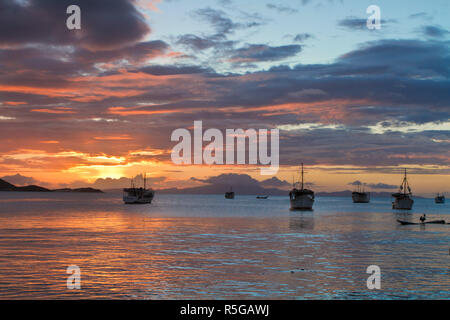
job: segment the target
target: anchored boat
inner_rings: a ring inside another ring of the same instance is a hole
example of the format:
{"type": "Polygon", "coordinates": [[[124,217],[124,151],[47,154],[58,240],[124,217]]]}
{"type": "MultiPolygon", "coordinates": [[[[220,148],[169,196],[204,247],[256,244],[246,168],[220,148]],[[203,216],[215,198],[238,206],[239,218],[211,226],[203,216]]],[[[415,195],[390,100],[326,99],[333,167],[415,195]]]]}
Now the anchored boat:
{"type": "Polygon", "coordinates": [[[298,182],[294,184],[294,188],[290,191],[289,195],[290,199],[290,206],[291,210],[312,210],[313,205],[315,200],[315,196],[313,191],[304,187],[304,175],[303,162],[301,168],[301,184],[298,182]]]}
{"type": "Polygon", "coordinates": [[[353,193],[352,191],[352,197],[353,203],[369,203],[370,201],[370,193],[365,192],[364,187],[363,188],[362,184],[359,184],[358,183],[357,188],[353,193]]]}
{"type": "Polygon", "coordinates": [[[230,191],[225,193],[225,198],[228,199],[234,199],[235,195],[235,194],[232,189],[231,187],[230,190],[230,191]]]}
{"type": "Polygon", "coordinates": [[[435,203],[438,204],[444,204],[445,202],[445,198],[444,194],[441,194],[440,196],[439,192],[435,198],[435,203]]]}
{"type": "Polygon", "coordinates": [[[394,197],[394,201],[392,203],[392,207],[393,209],[402,210],[411,210],[413,205],[414,201],[412,198],[412,194],[411,189],[408,182],[407,177],[406,168],[405,170],[404,176],[401,186],[400,184],[399,192],[396,193],[391,195],[394,197]]]}
{"type": "Polygon", "coordinates": [[[147,189],[146,186],[146,175],[144,175],[144,187],[137,188],[134,184],[134,180],[131,181],[131,186],[132,187],[123,189],[123,200],[125,204],[151,204],[152,201],[154,197],[155,192],[151,189],[147,189]]]}

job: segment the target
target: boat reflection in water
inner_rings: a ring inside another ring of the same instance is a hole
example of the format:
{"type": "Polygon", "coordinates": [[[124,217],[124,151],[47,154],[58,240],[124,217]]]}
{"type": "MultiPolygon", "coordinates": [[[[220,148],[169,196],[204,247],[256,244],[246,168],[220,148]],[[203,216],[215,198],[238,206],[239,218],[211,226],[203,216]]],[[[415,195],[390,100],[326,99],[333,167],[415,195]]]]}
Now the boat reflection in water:
{"type": "Polygon", "coordinates": [[[306,213],[304,214],[296,215],[291,215],[289,219],[289,228],[292,230],[302,231],[309,230],[314,230],[314,215],[310,213],[306,213]]]}

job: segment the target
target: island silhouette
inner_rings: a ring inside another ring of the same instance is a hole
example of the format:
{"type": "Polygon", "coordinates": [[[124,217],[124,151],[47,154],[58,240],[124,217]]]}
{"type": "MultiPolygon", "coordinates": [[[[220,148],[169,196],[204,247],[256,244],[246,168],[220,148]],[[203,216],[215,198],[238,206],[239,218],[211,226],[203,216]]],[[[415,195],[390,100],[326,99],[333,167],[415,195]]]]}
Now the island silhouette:
{"type": "Polygon", "coordinates": [[[73,189],[69,188],[57,189],[49,189],[39,186],[35,185],[21,186],[16,186],[0,178],[0,191],[19,192],[68,192],[91,193],[104,193],[101,190],[88,187],[86,188],[79,188],[73,189]]]}

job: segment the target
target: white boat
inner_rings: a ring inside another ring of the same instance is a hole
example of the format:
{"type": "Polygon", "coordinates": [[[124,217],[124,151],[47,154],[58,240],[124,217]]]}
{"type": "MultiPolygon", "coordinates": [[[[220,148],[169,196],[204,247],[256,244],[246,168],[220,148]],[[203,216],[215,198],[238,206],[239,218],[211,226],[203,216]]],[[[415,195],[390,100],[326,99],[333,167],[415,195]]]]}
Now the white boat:
{"type": "Polygon", "coordinates": [[[146,186],[146,177],[144,174],[144,187],[142,187],[138,188],[134,186],[134,181],[132,180],[131,184],[131,188],[127,188],[123,189],[123,200],[125,204],[151,204],[152,201],[154,197],[155,192],[151,189],[147,189],[146,186]]]}
{"type": "Polygon", "coordinates": [[[443,193],[442,195],[438,193],[436,197],[435,198],[435,203],[438,204],[444,204],[445,202],[445,197],[443,193]]]}
{"type": "Polygon", "coordinates": [[[405,173],[403,181],[401,185],[400,184],[399,192],[391,195],[394,197],[394,201],[392,203],[392,207],[393,209],[402,210],[411,210],[413,205],[414,201],[412,198],[412,193],[407,178],[406,170],[405,168],[405,173]]]}
{"type": "Polygon", "coordinates": [[[309,189],[304,188],[304,175],[303,164],[302,162],[301,171],[301,184],[297,183],[294,184],[294,188],[289,192],[291,210],[312,210],[313,205],[315,200],[315,196],[313,191],[309,189]]]}
{"type": "Polygon", "coordinates": [[[360,186],[362,185],[360,184],[357,185],[357,191],[356,189],[353,193],[352,191],[352,197],[353,203],[369,203],[370,201],[370,193],[365,192],[364,188],[360,186]]]}

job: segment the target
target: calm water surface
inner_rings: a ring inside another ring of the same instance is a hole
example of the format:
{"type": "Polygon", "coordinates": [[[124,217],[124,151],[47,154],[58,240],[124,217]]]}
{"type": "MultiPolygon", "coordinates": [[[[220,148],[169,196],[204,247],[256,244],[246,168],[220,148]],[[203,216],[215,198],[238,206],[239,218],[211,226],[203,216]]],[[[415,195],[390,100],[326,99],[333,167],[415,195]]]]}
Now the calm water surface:
{"type": "Polygon", "coordinates": [[[375,199],[369,204],[354,204],[347,198],[317,198],[314,212],[289,212],[288,197],[272,197],[267,200],[257,200],[252,196],[238,196],[233,200],[225,200],[222,196],[158,195],[152,205],[126,206],[121,203],[121,194],[9,193],[0,191],[0,299],[59,299],[80,298],[111,299],[326,299],[450,299],[450,225],[400,226],[395,219],[416,221],[424,211],[431,219],[443,219],[450,222],[450,204],[436,205],[432,199],[417,199],[413,213],[396,212],[390,209],[390,199],[375,199]],[[371,291],[366,288],[366,268],[370,265],[379,265],[382,273],[382,290],[371,291]],[[81,269],[81,290],[68,290],[66,286],[66,267],[77,264],[81,269]]]}

